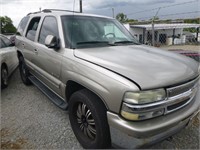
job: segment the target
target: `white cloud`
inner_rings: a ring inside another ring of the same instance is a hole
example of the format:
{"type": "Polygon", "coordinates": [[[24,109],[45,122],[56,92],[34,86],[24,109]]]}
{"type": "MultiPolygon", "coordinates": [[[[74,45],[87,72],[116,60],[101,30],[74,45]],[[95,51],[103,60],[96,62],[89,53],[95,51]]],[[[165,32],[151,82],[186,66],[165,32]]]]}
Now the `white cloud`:
{"type": "MultiPolygon", "coordinates": [[[[87,12],[92,13],[103,15],[112,16],[112,13],[111,8],[115,8],[115,14],[122,12],[126,14],[128,14],[139,11],[167,5],[175,4],[177,3],[188,2],[188,0],[82,0],[83,2],[83,11],[87,13],[87,12]]],[[[9,17],[13,20],[15,26],[17,26],[23,16],[24,16],[31,12],[39,11],[39,8],[45,9],[49,8],[60,9],[65,9],[79,11],[79,0],[75,0],[75,6],[74,4],[74,0],[0,0],[0,14],[1,16],[5,16],[5,15],[9,17]]],[[[192,4],[183,5],[179,7],[174,7],[167,9],[163,9],[158,13],[161,14],[161,13],[166,14],[179,12],[198,11],[199,11],[198,3],[190,3],[192,4]]],[[[146,11],[148,12],[127,16],[134,18],[134,19],[147,16],[151,16],[155,14],[155,12],[150,12],[146,11]]],[[[191,17],[199,16],[199,14],[192,14],[193,16],[191,17]]]]}

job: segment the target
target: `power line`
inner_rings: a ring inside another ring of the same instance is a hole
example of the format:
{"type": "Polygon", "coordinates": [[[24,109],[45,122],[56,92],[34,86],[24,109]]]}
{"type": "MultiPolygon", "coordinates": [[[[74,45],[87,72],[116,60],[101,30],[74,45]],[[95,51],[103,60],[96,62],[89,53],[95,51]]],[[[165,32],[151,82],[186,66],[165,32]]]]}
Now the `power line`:
{"type": "Polygon", "coordinates": [[[172,14],[160,15],[160,17],[169,16],[180,15],[185,14],[189,14],[196,13],[200,12],[200,11],[195,11],[191,12],[179,13],[172,14]]]}
{"type": "Polygon", "coordinates": [[[177,6],[186,4],[190,3],[194,3],[200,1],[198,0],[192,0],[194,1],[190,1],[181,3],[174,4],[172,5],[162,6],[164,7],[159,7],[151,9],[147,9],[142,11],[135,12],[127,14],[127,16],[130,15],[141,13],[149,11],[153,11],[158,9],[161,8],[159,9],[164,8],[165,8],[177,6]]]}
{"type": "MultiPolygon", "coordinates": [[[[159,15],[159,17],[173,16],[179,15],[188,14],[199,13],[200,11],[194,11],[190,12],[185,12],[179,13],[169,14],[163,15],[159,15]]],[[[152,16],[148,16],[150,17],[145,17],[135,19],[138,20],[143,19],[152,18],[152,16]]]]}

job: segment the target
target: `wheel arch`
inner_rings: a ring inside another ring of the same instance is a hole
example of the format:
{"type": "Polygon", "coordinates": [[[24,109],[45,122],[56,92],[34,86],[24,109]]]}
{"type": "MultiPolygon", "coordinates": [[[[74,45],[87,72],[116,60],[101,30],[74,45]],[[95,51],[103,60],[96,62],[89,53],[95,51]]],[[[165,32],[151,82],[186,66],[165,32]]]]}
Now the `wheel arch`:
{"type": "Polygon", "coordinates": [[[5,67],[8,72],[8,67],[6,63],[4,62],[1,64],[1,68],[5,66],[5,67]]]}
{"type": "Polygon", "coordinates": [[[21,51],[17,50],[17,55],[19,60],[20,56],[24,57],[23,56],[23,55],[21,51]]]}
{"type": "Polygon", "coordinates": [[[70,81],[67,81],[66,85],[65,94],[67,102],[69,102],[69,100],[73,93],[74,93],[80,90],[85,89],[86,89],[92,93],[99,98],[99,99],[103,104],[108,111],[109,109],[109,108],[104,99],[98,94],[93,90],[90,89],[83,85],[78,83],[78,82],[72,80],[68,80],[70,81]]]}

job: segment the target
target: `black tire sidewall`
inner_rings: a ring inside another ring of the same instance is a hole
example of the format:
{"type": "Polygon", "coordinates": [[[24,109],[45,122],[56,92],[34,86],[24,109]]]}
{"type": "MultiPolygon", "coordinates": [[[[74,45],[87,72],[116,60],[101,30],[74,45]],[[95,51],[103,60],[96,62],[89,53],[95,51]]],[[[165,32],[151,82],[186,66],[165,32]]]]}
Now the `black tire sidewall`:
{"type": "Polygon", "coordinates": [[[90,148],[94,149],[99,148],[108,148],[110,145],[110,136],[109,127],[107,122],[106,111],[105,107],[100,103],[96,101],[100,101],[99,99],[91,94],[86,94],[89,92],[84,91],[80,91],[75,93],[74,93],[70,99],[69,104],[69,115],[71,126],[73,130],[75,135],[80,143],[84,148],[90,148]],[[86,105],[91,111],[93,117],[95,121],[96,134],[96,138],[93,141],[86,137],[82,131],[81,131],[76,119],[76,107],[78,103],[81,103],[79,102],[86,104],[86,105]]]}
{"type": "Polygon", "coordinates": [[[19,65],[20,75],[22,80],[25,85],[30,85],[31,83],[32,82],[28,79],[29,75],[29,72],[27,68],[23,57],[21,56],[19,59],[19,65]],[[25,70],[25,75],[23,72],[23,66],[25,70]]]}
{"type": "Polygon", "coordinates": [[[8,85],[8,72],[5,66],[2,66],[1,71],[1,88],[6,88],[8,85]],[[4,80],[2,78],[2,71],[5,70],[6,70],[7,74],[7,84],[4,84],[4,80]]]}

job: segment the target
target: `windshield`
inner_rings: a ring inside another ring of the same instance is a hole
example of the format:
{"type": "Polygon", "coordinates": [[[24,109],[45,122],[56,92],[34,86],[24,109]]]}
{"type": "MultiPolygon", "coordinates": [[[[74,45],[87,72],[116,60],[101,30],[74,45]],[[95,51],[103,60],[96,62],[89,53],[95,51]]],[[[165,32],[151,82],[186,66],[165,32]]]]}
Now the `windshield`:
{"type": "Polygon", "coordinates": [[[116,20],[114,19],[96,17],[86,16],[61,16],[64,32],[66,47],[75,48],[85,48],[89,47],[108,46],[112,46],[126,44],[138,44],[138,43],[133,37],[126,29],[123,25],[116,20]]]}

